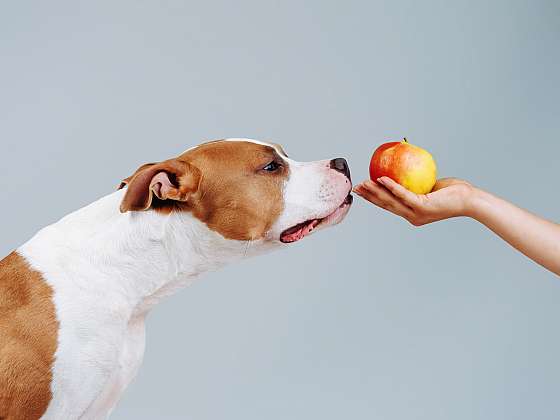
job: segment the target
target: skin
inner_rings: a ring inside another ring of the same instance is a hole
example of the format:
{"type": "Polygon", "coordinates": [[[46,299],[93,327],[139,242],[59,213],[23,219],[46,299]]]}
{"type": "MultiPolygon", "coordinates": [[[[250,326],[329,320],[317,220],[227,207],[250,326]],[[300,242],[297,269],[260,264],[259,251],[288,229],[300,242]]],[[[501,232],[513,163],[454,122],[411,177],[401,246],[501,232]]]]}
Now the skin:
{"type": "Polygon", "coordinates": [[[415,226],[419,226],[454,217],[469,217],[483,224],[520,252],[552,272],[560,276],[560,225],[544,219],[474,186],[463,180],[452,178],[439,179],[431,192],[423,195],[412,193],[388,177],[380,177],[376,182],[369,180],[363,182],[354,188],[355,193],[368,201],[405,219],[415,226]]]}

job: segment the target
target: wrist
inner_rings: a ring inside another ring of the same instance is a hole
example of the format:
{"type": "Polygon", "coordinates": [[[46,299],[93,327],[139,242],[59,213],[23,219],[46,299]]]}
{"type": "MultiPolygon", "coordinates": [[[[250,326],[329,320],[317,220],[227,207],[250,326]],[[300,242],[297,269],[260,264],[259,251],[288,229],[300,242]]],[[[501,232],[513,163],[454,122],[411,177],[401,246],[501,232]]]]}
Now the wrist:
{"type": "Polygon", "coordinates": [[[485,191],[476,187],[472,186],[471,189],[465,198],[465,205],[464,216],[466,216],[478,220],[482,211],[483,211],[485,205],[488,201],[489,194],[485,191]]]}

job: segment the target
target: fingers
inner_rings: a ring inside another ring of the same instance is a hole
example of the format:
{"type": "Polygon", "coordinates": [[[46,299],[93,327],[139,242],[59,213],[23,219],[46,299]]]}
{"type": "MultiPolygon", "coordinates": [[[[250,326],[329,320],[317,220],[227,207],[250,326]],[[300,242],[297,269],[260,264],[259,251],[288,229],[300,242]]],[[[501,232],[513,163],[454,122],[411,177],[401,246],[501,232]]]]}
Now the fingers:
{"type": "Polygon", "coordinates": [[[365,182],[355,187],[354,192],[377,206],[403,217],[408,218],[413,217],[413,212],[407,205],[402,202],[383,186],[373,181],[365,181],[365,182]]]}
{"type": "Polygon", "coordinates": [[[408,206],[413,207],[419,203],[418,195],[408,190],[404,187],[396,182],[392,179],[386,176],[377,179],[380,184],[387,188],[392,194],[398,198],[408,206]]]}
{"type": "Polygon", "coordinates": [[[415,226],[419,226],[436,221],[464,214],[466,198],[473,187],[465,181],[453,178],[439,179],[431,193],[424,195],[420,195],[413,193],[388,177],[380,177],[377,182],[368,180],[357,186],[354,191],[367,200],[380,207],[403,217],[415,226]]]}

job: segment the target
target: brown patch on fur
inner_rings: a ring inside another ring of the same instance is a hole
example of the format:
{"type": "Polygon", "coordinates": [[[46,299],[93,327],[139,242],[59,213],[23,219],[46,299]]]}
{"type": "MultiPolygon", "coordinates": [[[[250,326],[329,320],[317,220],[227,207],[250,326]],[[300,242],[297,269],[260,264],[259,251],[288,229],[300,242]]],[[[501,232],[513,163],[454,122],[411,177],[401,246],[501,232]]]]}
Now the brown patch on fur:
{"type": "MultiPolygon", "coordinates": [[[[200,145],[175,158],[161,163],[174,162],[174,166],[187,163],[187,167],[198,170],[199,175],[197,188],[193,191],[193,183],[188,181],[191,177],[173,174],[177,189],[188,189],[189,194],[182,199],[160,200],[156,197],[148,203],[148,207],[166,214],[172,211],[189,211],[211,229],[218,232],[227,239],[244,240],[254,240],[263,238],[284,209],[283,192],[284,184],[289,174],[289,168],[273,147],[244,141],[229,141],[217,140],[200,145]],[[282,165],[275,172],[269,172],[262,170],[272,160],[282,165]]],[[[162,164],[147,164],[140,167],[133,176],[124,180],[122,186],[128,184],[130,189],[135,178],[144,179],[140,174],[155,173],[153,166],[162,164]]],[[[131,200],[123,200],[124,210],[144,210],[139,206],[135,208],[127,205],[131,200]]],[[[144,182],[145,192],[149,188],[150,182],[144,182]]]]}
{"type": "Polygon", "coordinates": [[[265,172],[262,168],[273,160],[281,164],[284,162],[272,147],[249,142],[237,141],[222,141],[202,145],[178,157],[188,161],[201,171],[202,179],[198,190],[189,209],[192,211],[193,215],[226,238],[240,240],[251,240],[263,238],[284,209],[283,194],[284,183],[289,175],[289,168],[284,164],[275,172],[265,172]]]}
{"type": "Polygon", "coordinates": [[[43,415],[52,397],[50,388],[52,377],[52,368],[57,341],[58,329],[52,290],[39,273],[31,269],[23,257],[14,252],[0,261],[0,419],[10,420],[37,419],[43,415]]]}

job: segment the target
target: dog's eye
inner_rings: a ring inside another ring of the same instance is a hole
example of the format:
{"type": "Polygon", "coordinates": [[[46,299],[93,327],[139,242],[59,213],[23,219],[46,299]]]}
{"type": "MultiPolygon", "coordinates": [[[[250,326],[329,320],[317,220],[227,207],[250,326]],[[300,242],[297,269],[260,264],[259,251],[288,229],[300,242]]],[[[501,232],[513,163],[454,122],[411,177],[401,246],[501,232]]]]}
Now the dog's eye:
{"type": "Polygon", "coordinates": [[[275,161],[272,161],[264,167],[263,168],[264,171],[270,172],[274,172],[279,169],[281,165],[275,161]]]}

